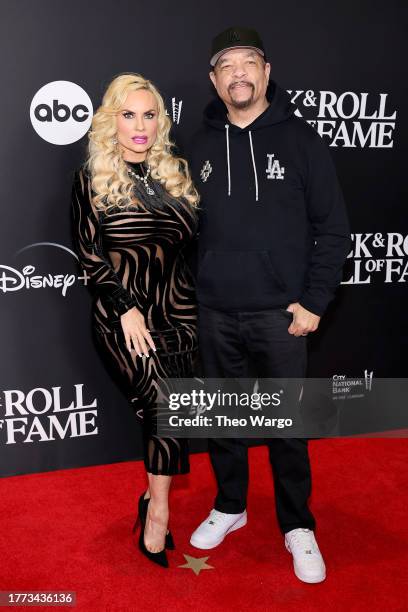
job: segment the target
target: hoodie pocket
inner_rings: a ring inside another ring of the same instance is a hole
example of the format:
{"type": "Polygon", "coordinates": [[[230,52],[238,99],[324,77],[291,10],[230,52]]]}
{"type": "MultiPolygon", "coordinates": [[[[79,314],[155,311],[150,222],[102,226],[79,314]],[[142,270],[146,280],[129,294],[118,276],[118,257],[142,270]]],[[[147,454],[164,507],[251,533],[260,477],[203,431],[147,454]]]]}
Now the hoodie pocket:
{"type": "Polygon", "coordinates": [[[215,308],[226,309],[260,309],[286,303],[286,287],[268,250],[232,251],[207,250],[202,258],[198,268],[197,281],[197,296],[199,301],[215,308]]]}

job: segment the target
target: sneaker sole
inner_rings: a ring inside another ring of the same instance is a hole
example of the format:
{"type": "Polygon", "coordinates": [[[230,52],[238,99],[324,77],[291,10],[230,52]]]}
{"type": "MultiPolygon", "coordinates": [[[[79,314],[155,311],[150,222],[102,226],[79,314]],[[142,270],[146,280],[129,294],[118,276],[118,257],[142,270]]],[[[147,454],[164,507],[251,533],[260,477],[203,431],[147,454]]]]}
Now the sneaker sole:
{"type": "Polygon", "coordinates": [[[194,541],[193,535],[190,540],[190,544],[194,547],[199,549],[208,550],[217,547],[225,538],[228,534],[246,525],[247,523],[247,515],[245,515],[230,527],[219,540],[210,544],[204,544],[200,543],[194,541]]]}
{"type": "Polygon", "coordinates": [[[294,572],[298,579],[306,583],[318,583],[324,581],[326,578],[326,573],[322,576],[313,578],[304,576],[298,571],[297,570],[295,566],[294,567],[294,572]]]}

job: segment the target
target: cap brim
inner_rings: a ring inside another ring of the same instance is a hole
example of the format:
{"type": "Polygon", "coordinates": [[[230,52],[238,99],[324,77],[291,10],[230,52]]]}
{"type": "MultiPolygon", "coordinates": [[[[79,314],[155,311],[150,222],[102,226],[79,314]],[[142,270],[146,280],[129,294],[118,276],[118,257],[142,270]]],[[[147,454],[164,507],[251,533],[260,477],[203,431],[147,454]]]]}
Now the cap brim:
{"type": "Polygon", "coordinates": [[[256,51],[263,56],[265,56],[265,54],[262,50],[257,47],[245,45],[235,45],[230,47],[229,47],[222,50],[211,57],[210,61],[210,65],[214,67],[220,57],[226,52],[232,49],[241,48],[252,49],[256,51]]]}

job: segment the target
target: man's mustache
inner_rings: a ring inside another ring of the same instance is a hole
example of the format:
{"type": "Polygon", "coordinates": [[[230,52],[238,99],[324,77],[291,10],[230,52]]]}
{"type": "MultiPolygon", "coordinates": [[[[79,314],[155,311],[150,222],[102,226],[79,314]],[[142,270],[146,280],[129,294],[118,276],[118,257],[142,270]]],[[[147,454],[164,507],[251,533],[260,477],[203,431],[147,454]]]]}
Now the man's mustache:
{"type": "Polygon", "coordinates": [[[231,83],[228,88],[228,91],[233,88],[235,87],[233,86],[245,84],[253,88],[254,90],[254,85],[251,83],[247,81],[236,81],[238,82],[231,83]]]}

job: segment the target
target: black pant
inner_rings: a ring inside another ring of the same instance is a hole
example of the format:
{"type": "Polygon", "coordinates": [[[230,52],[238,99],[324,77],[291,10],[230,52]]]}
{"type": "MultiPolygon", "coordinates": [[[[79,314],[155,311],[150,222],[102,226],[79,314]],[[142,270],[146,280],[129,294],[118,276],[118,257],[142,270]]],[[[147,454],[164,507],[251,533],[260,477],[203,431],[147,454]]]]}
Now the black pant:
{"type": "MultiPolygon", "coordinates": [[[[293,316],[290,312],[280,308],[251,312],[228,313],[219,311],[200,305],[198,317],[199,351],[202,375],[207,378],[243,378],[251,376],[262,378],[304,378],[306,373],[307,355],[306,337],[297,337],[287,331],[293,316]]],[[[308,506],[308,499],[311,492],[311,474],[307,439],[294,438],[290,439],[272,438],[267,440],[274,481],[277,519],[282,533],[298,527],[315,528],[315,520],[308,506]]],[[[247,440],[235,438],[221,439],[214,438],[208,440],[209,451],[218,486],[214,507],[223,513],[241,513],[246,507],[248,480],[247,440]]]]}

